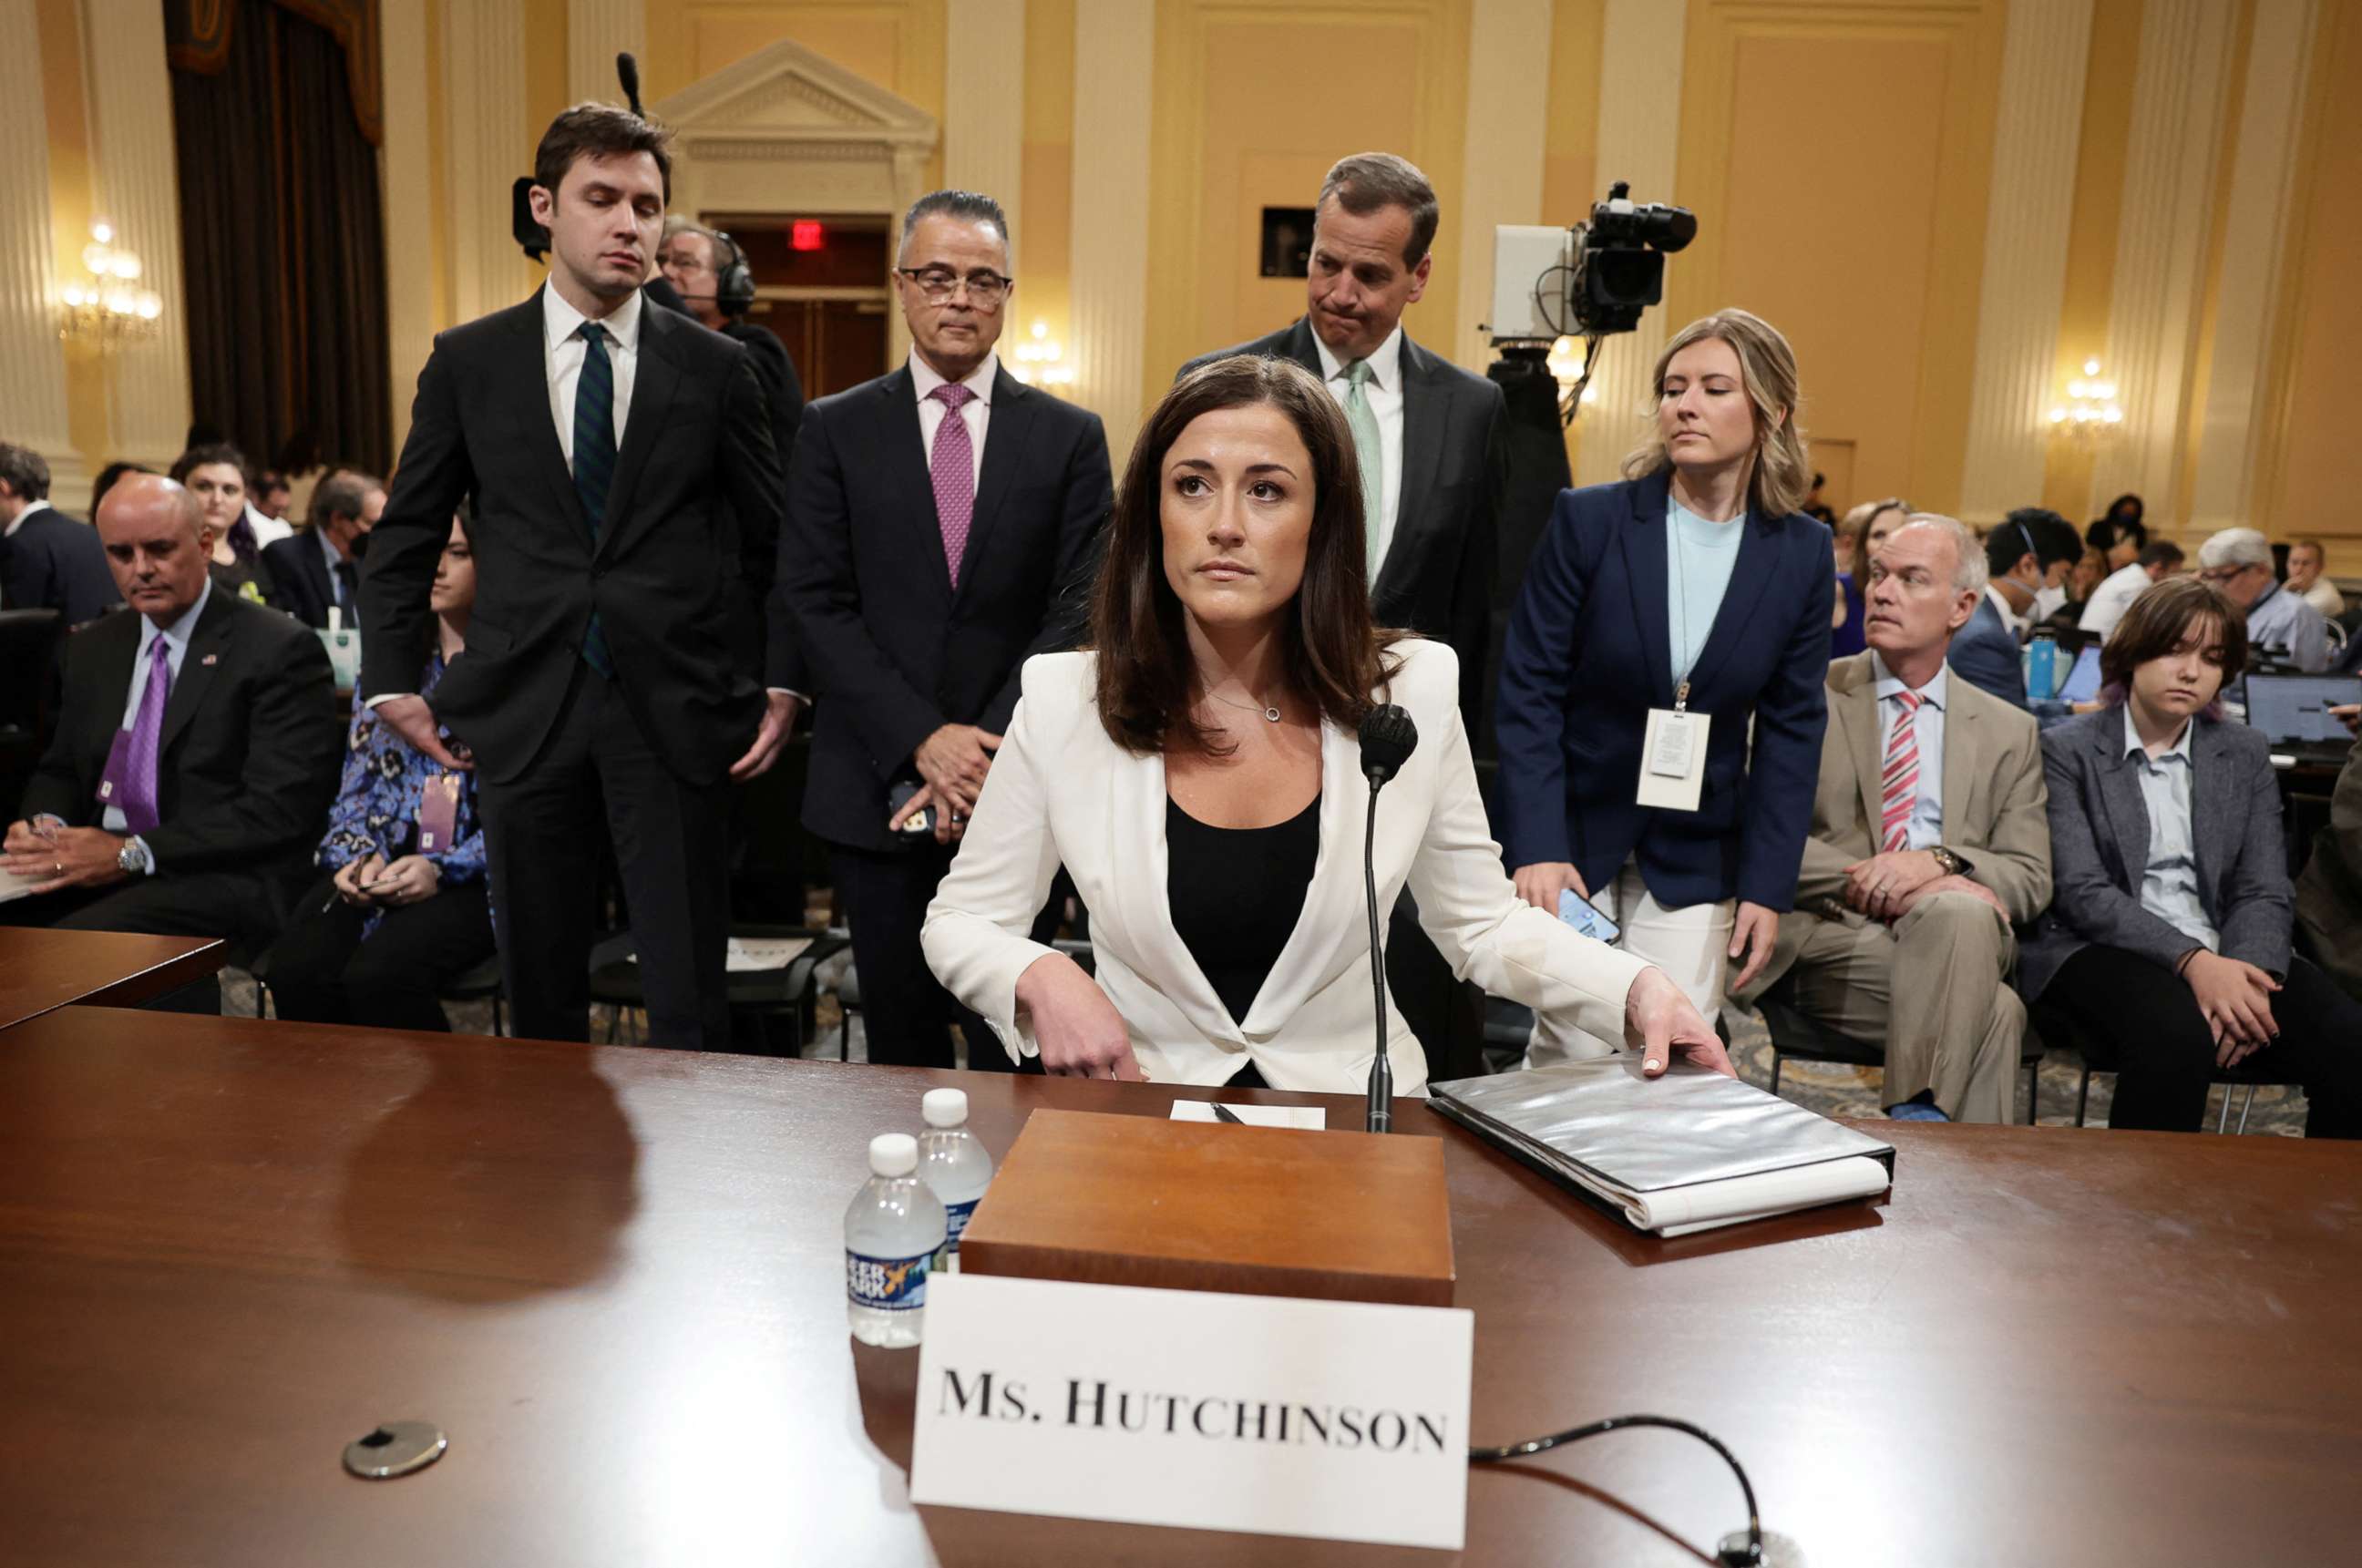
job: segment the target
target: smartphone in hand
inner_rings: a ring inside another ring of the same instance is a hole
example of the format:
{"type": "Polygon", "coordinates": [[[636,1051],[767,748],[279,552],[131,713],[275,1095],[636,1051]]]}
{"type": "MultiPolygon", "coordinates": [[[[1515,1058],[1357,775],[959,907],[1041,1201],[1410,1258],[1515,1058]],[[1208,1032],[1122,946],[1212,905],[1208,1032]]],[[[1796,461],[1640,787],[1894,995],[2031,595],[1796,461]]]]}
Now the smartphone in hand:
{"type": "MultiPolygon", "coordinates": [[[[920,781],[903,780],[894,784],[889,788],[888,819],[889,823],[923,787],[920,781]]],[[[911,834],[932,834],[935,827],[937,808],[931,803],[903,822],[900,831],[911,834]]]]}
{"type": "Polygon", "coordinates": [[[1558,916],[1579,933],[1606,944],[1613,944],[1620,939],[1620,926],[1570,889],[1562,892],[1558,916]]]}

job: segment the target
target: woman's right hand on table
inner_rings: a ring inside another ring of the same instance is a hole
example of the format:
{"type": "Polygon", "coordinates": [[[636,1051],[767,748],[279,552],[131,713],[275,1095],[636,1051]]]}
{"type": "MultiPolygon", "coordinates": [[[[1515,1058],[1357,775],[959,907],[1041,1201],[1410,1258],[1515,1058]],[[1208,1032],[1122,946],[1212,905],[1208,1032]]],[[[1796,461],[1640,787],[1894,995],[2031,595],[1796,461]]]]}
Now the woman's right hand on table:
{"type": "Polygon", "coordinates": [[[1572,889],[1579,899],[1589,900],[1590,894],[1582,878],[1573,864],[1545,862],[1518,867],[1513,874],[1514,886],[1520,900],[1552,915],[1559,914],[1562,893],[1572,889]]]}
{"type": "Polygon", "coordinates": [[[1145,1081],[1145,1076],[1135,1059],[1123,1019],[1094,980],[1067,955],[1054,952],[1035,960],[1020,977],[1015,992],[1020,1011],[1028,1015],[1044,1071],[1053,1075],[1145,1081]]]}

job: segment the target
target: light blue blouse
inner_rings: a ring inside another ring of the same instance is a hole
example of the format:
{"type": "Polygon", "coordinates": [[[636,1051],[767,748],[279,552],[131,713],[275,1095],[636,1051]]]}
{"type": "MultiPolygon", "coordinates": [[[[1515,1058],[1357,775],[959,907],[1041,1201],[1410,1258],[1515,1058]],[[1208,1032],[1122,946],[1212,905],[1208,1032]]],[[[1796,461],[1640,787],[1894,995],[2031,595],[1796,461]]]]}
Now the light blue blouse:
{"type": "Polygon", "coordinates": [[[1692,671],[1707,641],[1734,569],[1745,516],[1719,525],[1698,516],[1668,495],[1668,624],[1672,659],[1672,678],[1677,689],[1692,671]]]}

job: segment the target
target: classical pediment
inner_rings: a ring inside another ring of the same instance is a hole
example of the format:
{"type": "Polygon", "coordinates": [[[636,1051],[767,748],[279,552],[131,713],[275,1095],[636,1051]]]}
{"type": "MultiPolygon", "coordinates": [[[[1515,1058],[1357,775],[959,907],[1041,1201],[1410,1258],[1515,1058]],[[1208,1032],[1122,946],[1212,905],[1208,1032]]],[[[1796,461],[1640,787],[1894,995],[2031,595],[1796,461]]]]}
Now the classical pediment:
{"type": "Polygon", "coordinates": [[[811,141],[933,148],[939,133],[935,119],[916,106],[797,43],[783,39],[653,105],[653,113],[682,139],[710,147],[727,142],[811,141]]]}

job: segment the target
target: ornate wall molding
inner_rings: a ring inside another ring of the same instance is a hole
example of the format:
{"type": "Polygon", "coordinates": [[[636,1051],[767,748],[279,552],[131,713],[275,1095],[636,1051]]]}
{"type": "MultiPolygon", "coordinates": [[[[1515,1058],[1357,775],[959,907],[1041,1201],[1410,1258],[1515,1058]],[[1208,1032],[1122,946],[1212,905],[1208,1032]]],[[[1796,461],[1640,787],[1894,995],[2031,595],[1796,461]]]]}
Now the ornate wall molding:
{"type": "MultiPolygon", "coordinates": [[[[8,440],[39,452],[51,467],[54,497],[62,507],[78,507],[85,497],[68,492],[88,478],[68,432],[64,360],[53,319],[50,188],[39,50],[29,47],[0,50],[0,101],[10,108],[0,119],[0,429],[8,440]]],[[[39,37],[35,0],[0,0],[0,35],[26,41],[39,37]]]]}
{"type": "Polygon", "coordinates": [[[955,12],[963,33],[958,67],[946,74],[944,136],[944,181],[946,187],[976,191],[993,195],[1001,204],[1013,228],[1023,222],[1022,188],[1026,0],[964,0],[955,12]]]}
{"type": "Polygon", "coordinates": [[[643,0],[568,0],[568,92],[570,102],[597,101],[620,104],[624,101],[614,59],[619,52],[631,52],[642,64],[644,99],[646,94],[647,8],[643,0]]]}
{"type": "Polygon", "coordinates": [[[1490,308],[1494,227],[1497,225],[1540,223],[1544,154],[1550,112],[1551,50],[1534,44],[1551,36],[1553,0],[1474,0],[1471,18],[1468,90],[1459,225],[1459,320],[1451,351],[1461,367],[1481,374],[1493,357],[1483,322],[1490,308]]]}
{"type": "Polygon", "coordinates": [[[191,420],[186,322],[173,121],[162,7],[135,5],[105,7],[104,17],[86,4],[83,23],[92,133],[94,215],[113,224],[123,243],[144,258],[146,284],[162,299],[161,331],[152,339],[121,346],[109,355],[107,458],[131,458],[161,467],[182,451],[191,420]]]}
{"type": "Polygon", "coordinates": [[[1155,0],[1088,0],[1076,7],[1072,190],[1089,208],[1089,221],[1075,224],[1070,248],[1070,333],[1076,375],[1074,398],[1100,414],[1119,473],[1142,415],[1146,339],[1151,123],[1154,88],[1155,0]]]}

